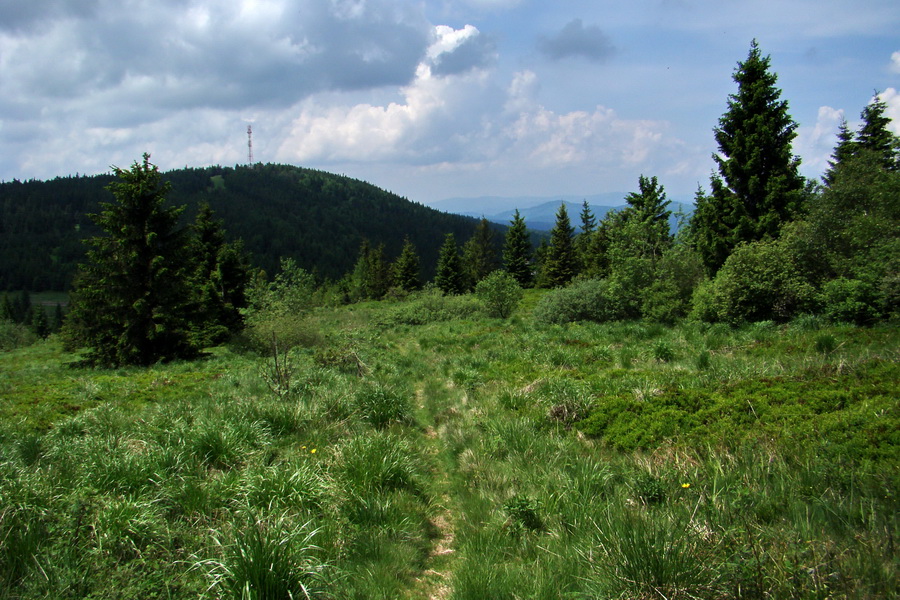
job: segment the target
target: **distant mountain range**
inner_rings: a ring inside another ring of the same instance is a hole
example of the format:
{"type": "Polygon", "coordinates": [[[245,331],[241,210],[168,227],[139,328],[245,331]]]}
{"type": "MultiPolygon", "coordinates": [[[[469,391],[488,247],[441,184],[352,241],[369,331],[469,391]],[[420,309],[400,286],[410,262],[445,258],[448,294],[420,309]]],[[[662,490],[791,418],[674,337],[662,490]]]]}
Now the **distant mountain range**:
{"type": "MultiPolygon", "coordinates": [[[[610,211],[624,209],[627,205],[624,200],[628,192],[612,192],[603,194],[587,196],[522,197],[508,197],[488,196],[468,198],[450,198],[432,203],[433,207],[443,211],[478,218],[484,217],[491,222],[508,226],[517,208],[530,230],[545,233],[553,228],[560,205],[565,203],[572,225],[578,229],[583,204],[586,200],[598,222],[610,211]]],[[[673,231],[677,230],[679,211],[689,216],[694,208],[694,204],[669,197],[671,203],[669,207],[673,214],[670,220],[670,225],[673,231]]]]}

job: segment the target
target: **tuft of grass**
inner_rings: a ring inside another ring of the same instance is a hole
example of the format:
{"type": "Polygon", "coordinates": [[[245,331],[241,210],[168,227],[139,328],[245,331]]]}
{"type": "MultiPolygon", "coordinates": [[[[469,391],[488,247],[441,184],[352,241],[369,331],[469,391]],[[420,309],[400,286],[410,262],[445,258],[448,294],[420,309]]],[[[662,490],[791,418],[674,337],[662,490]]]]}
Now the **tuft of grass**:
{"type": "Polygon", "coordinates": [[[319,548],[311,543],[318,531],[310,527],[310,523],[296,523],[285,514],[272,517],[252,517],[247,525],[226,533],[216,532],[214,540],[221,554],[219,559],[203,561],[197,564],[208,569],[212,582],[209,590],[216,590],[219,595],[237,600],[306,599],[321,597],[324,586],[323,576],[326,566],[318,556],[319,548]]]}

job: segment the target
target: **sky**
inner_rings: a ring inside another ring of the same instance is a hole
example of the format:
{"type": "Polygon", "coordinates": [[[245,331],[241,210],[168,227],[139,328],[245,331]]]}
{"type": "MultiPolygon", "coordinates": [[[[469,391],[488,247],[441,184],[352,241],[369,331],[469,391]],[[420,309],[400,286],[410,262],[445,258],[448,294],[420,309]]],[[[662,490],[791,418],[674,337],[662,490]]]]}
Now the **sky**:
{"type": "Polygon", "coordinates": [[[248,163],[248,126],[252,126],[253,161],[294,164],[359,178],[425,205],[450,197],[589,195],[636,190],[640,175],[657,176],[671,198],[689,200],[700,185],[707,188],[716,146],[712,132],[737,87],[731,77],[755,38],[771,65],[798,129],[794,145],[805,175],[818,178],[827,166],[841,118],[857,126],[860,113],[877,91],[888,104],[894,132],[900,131],[900,10],[893,0],[347,0],[0,0],[0,181],[110,172],[112,166],[127,168],[147,151],[160,170],[248,163]]]}

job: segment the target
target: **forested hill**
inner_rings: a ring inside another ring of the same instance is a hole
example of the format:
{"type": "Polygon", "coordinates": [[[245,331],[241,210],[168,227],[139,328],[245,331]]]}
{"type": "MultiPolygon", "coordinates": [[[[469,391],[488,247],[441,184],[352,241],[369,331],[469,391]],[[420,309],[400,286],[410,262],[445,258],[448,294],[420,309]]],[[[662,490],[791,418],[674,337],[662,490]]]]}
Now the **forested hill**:
{"type": "MultiPolygon", "coordinates": [[[[355,179],[288,165],[263,165],[172,170],[163,175],[173,186],[168,198],[173,205],[187,207],[183,216],[185,224],[193,220],[199,203],[208,202],[232,239],[242,238],[254,264],[265,269],[270,275],[277,271],[280,257],[293,257],[299,265],[323,278],[339,278],[354,266],[362,240],[384,244],[389,260],[399,255],[406,235],[416,247],[426,277],[431,277],[445,233],[452,232],[460,244],[470,237],[478,220],[440,212],[355,179]]],[[[112,175],[60,177],[49,181],[6,182],[0,185],[0,289],[68,290],[78,263],[83,259],[85,247],[81,240],[100,233],[87,215],[98,211],[98,202],[114,200],[105,188],[113,179],[112,175]]]]}

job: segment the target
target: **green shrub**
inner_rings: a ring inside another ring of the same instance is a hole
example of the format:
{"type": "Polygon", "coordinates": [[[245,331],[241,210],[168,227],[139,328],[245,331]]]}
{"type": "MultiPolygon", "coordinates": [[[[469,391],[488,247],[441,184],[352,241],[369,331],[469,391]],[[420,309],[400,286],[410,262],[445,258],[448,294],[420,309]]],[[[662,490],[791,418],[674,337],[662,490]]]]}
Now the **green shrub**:
{"type": "Polygon", "coordinates": [[[826,282],[822,287],[819,296],[824,316],[833,322],[846,322],[861,325],[871,323],[879,317],[876,294],[872,286],[862,281],[854,279],[847,279],[843,277],[826,282]]]}
{"type": "Polygon", "coordinates": [[[535,531],[539,531],[544,529],[544,524],[540,514],[541,506],[539,501],[528,496],[516,495],[509,499],[504,505],[504,510],[508,518],[508,523],[514,531],[522,530],[535,531]]]}
{"type": "Polygon", "coordinates": [[[675,359],[675,352],[670,343],[664,340],[659,340],[654,345],[652,351],[654,359],[659,362],[670,362],[675,359]]]}
{"type": "Polygon", "coordinates": [[[247,346],[253,351],[263,355],[271,355],[273,351],[273,339],[277,342],[279,352],[284,352],[296,347],[315,347],[323,343],[323,338],[314,321],[302,315],[293,315],[263,312],[255,314],[252,318],[248,318],[244,332],[239,336],[238,343],[247,346]]]}
{"type": "Polygon", "coordinates": [[[16,323],[10,320],[4,319],[0,319],[0,351],[13,349],[28,346],[35,342],[37,338],[25,325],[16,323]]]}
{"type": "Polygon", "coordinates": [[[469,295],[455,296],[444,296],[438,289],[432,288],[413,295],[399,306],[390,311],[379,319],[379,323],[384,326],[409,325],[422,325],[430,323],[470,318],[482,312],[482,305],[478,300],[469,295]]]}
{"type": "Polygon", "coordinates": [[[510,316],[518,305],[523,295],[523,291],[514,277],[506,271],[496,270],[477,283],[475,290],[475,295],[485,306],[489,316],[505,319],[510,316]]]}
{"type": "Polygon", "coordinates": [[[792,258],[777,240],[738,245],[713,280],[701,284],[695,291],[693,298],[693,317],[710,322],[721,321],[732,324],[769,320],[785,321],[797,314],[807,311],[815,305],[815,290],[801,275],[792,258]]]}
{"type": "Polygon", "coordinates": [[[535,307],[533,312],[535,320],[542,323],[559,324],[578,321],[588,321],[603,322],[621,319],[624,315],[621,310],[608,281],[604,280],[591,279],[577,281],[563,289],[555,290],[544,295],[535,307]]]}

